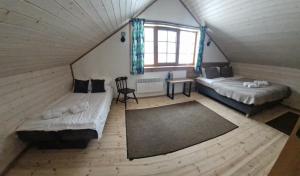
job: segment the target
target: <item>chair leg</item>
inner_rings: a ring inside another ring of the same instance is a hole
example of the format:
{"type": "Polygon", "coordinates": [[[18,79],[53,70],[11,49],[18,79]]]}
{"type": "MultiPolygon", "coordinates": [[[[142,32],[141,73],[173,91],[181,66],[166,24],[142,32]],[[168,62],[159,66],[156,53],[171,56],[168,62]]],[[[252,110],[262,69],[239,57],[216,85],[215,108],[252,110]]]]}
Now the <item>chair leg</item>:
{"type": "Polygon", "coordinates": [[[127,93],[125,93],[124,96],[125,105],[125,109],[127,109],[127,93]]]}
{"type": "Polygon", "coordinates": [[[117,104],[119,100],[120,92],[119,92],[117,97],[116,104],[117,104]]]}
{"type": "Polygon", "coordinates": [[[138,100],[134,92],[133,93],[133,94],[137,104],[138,104],[138,100]]]}

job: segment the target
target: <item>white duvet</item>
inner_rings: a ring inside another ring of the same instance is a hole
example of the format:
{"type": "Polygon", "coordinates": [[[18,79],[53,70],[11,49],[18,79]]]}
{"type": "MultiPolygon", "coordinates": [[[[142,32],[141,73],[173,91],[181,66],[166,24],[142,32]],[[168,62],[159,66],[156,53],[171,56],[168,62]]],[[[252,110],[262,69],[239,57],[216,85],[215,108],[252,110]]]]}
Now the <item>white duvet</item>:
{"type": "Polygon", "coordinates": [[[229,78],[222,77],[211,79],[206,78],[202,77],[200,77],[196,78],[197,82],[198,82],[208,87],[212,88],[213,83],[225,80],[234,80],[244,78],[241,76],[236,76],[232,77],[227,77],[229,78]]]}
{"type": "Polygon", "coordinates": [[[250,88],[243,86],[244,81],[245,82],[252,82],[255,80],[245,78],[238,76],[234,76],[236,77],[224,78],[220,78],[210,79],[199,77],[196,81],[204,85],[213,89],[219,94],[226,97],[243,103],[246,104],[253,105],[251,104],[257,105],[261,105],[265,103],[283,99],[289,96],[290,92],[289,87],[282,85],[274,83],[272,83],[268,86],[254,88],[250,88]]]}
{"type": "Polygon", "coordinates": [[[70,93],[63,97],[58,100],[48,107],[48,109],[56,109],[62,107],[71,107],[81,102],[87,101],[89,104],[88,109],[82,112],[74,114],[67,112],[63,113],[62,117],[50,119],[43,119],[39,116],[26,120],[22,125],[18,127],[17,131],[57,131],[66,130],[89,129],[96,130],[98,134],[98,138],[101,138],[104,127],[110,108],[111,103],[113,96],[113,92],[111,87],[106,87],[106,92],[102,93],[70,93]]]}

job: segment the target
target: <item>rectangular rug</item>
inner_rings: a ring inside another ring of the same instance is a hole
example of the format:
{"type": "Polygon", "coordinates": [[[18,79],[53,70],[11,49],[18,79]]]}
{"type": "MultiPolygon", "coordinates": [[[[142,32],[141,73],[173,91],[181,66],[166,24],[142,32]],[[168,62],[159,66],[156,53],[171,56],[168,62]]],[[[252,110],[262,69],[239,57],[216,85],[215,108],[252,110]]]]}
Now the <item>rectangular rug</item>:
{"type": "Polygon", "coordinates": [[[295,113],[291,112],[288,112],[266,123],[268,125],[288,135],[290,135],[292,132],[297,121],[299,117],[299,115],[295,113]]]}
{"type": "Polygon", "coordinates": [[[127,158],[131,160],[134,159],[142,158],[160,155],[180,150],[193,145],[200,143],[227,133],[238,127],[238,126],[225,119],[208,108],[195,101],[186,102],[170,105],[152,108],[132,110],[126,110],[126,125],[127,147],[127,158]]]}

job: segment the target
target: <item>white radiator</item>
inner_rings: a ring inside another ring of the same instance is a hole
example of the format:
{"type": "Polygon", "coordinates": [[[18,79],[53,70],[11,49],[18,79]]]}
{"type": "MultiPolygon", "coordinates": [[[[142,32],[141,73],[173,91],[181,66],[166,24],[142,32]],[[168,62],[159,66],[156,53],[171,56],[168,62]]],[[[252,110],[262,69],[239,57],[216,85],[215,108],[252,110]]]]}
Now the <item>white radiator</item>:
{"type": "Polygon", "coordinates": [[[142,79],[137,79],[136,83],[137,88],[137,92],[140,93],[145,93],[162,92],[164,89],[164,83],[163,79],[159,78],[140,78],[142,79]]]}

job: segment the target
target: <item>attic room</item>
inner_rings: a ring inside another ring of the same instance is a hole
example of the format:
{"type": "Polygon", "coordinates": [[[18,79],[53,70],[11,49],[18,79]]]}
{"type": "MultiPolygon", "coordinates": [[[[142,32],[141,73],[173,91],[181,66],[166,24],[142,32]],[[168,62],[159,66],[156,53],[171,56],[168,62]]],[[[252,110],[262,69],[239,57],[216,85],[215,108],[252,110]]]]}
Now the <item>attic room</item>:
{"type": "Polygon", "coordinates": [[[300,55],[298,49],[300,45],[300,0],[241,0],[237,1],[207,0],[0,0],[0,7],[0,138],[0,176],[144,176],[148,175],[193,176],[300,176],[300,55]]]}

